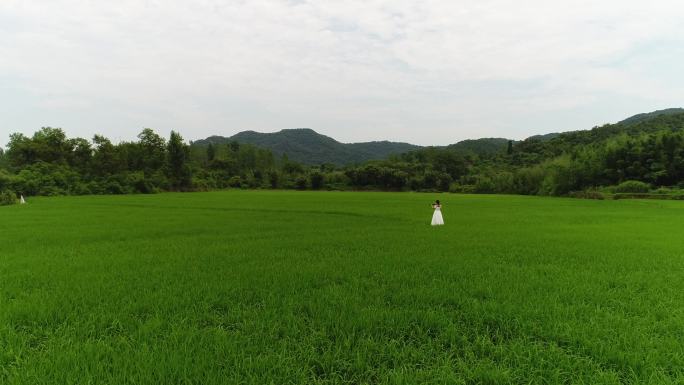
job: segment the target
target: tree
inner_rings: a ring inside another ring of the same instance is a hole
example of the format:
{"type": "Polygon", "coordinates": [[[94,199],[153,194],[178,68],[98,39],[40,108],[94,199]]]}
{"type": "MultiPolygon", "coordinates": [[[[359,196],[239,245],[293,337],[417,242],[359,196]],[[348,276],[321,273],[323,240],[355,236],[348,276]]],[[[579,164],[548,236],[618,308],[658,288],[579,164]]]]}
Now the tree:
{"type": "Polygon", "coordinates": [[[275,170],[269,170],[268,175],[269,181],[271,188],[275,189],[278,188],[279,184],[279,173],[275,170]]]}
{"type": "Polygon", "coordinates": [[[207,147],[207,160],[209,161],[213,161],[215,158],[216,154],[216,150],[213,144],[211,143],[209,143],[207,147]]]}
{"type": "Polygon", "coordinates": [[[188,153],[188,147],[183,141],[181,135],[172,130],[171,132],[167,147],[167,174],[172,189],[177,190],[185,190],[191,186],[191,173],[187,163],[188,153]]]}
{"type": "Polygon", "coordinates": [[[164,163],[166,155],[166,142],[162,137],[149,128],[144,128],[140,134],[138,134],[139,144],[142,150],[142,157],[141,161],[144,173],[146,174],[150,174],[161,169],[164,163]]]}
{"type": "Polygon", "coordinates": [[[7,158],[5,151],[1,148],[0,149],[0,169],[8,169],[7,158]]]}
{"type": "Polygon", "coordinates": [[[69,164],[73,167],[82,171],[83,172],[89,168],[93,155],[93,150],[89,141],[85,139],[81,138],[75,138],[69,140],[73,149],[72,153],[69,160],[69,164]]]}
{"type": "Polygon", "coordinates": [[[229,143],[229,149],[233,152],[237,153],[238,152],[240,148],[240,143],[234,140],[229,143]]]}
{"type": "Polygon", "coordinates": [[[283,154],[281,161],[281,167],[284,174],[288,175],[292,175],[302,173],[304,170],[301,164],[294,162],[289,160],[287,154],[283,154]]]}
{"type": "Polygon", "coordinates": [[[307,186],[307,179],[304,175],[300,175],[295,178],[295,185],[298,190],[305,190],[307,186]]]}
{"type": "Polygon", "coordinates": [[[59,128],[43,127],[30,138],[18,133],[10,135],[10,142],[8,145],[8,156],[12,165],[19,168],[38,162],[55,163],[63,164],[67,163],[72,153],[73,147],[73,143],[67,139],[63,130],[59,128]]]}
{"type": "Polygon", "coordinates": [[[319,171],[312,171],[310,175],[311,188],[314,190],[318,190],[323,187],[324,183],[324,175],[319,171]]]}
{"type": "Polygon", "coordinates": [[[95,135],[93,138],[93,142],[95,146],[92,162],[92,170],[93,174],[103,177],[115,174],[119,172],[124,168],[118,156],[117,148],[112,144],[110,140],[103,136],[99,135],[95,135]]]}

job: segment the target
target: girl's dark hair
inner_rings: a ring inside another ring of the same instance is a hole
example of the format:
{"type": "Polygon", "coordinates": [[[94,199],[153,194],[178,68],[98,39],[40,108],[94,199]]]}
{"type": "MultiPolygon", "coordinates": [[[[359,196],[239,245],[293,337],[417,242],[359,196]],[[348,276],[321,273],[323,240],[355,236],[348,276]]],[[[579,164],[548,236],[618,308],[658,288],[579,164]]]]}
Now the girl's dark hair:
{"type": "Polygon", "coordinates": [[[440,203],[440,201],[438,200],[436,200],[436,204],[439,205],[440,203]]]}

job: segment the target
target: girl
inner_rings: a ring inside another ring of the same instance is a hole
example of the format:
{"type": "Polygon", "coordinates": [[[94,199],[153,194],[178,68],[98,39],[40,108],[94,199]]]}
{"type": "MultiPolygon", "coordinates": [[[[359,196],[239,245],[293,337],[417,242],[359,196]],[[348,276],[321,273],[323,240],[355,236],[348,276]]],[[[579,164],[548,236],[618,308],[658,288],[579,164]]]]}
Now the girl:
{"type": "Polygon", "coordinates": [[[431,225],[433,226],[444,225],[444,222],[441,211],[441,205],[439,200],[435,200],[437,201],[431,205],[434,209],[434,213],[433,213],[431,225]]]}

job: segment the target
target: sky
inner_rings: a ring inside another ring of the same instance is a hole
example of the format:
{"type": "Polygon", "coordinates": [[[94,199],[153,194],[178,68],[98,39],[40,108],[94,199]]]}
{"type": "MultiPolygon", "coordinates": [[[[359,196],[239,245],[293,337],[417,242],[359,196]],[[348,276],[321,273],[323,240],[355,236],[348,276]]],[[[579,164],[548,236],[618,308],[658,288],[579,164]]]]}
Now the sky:
{"type": "Polygon", "coordinates": [[[14,132],[30,134],[44,126],[61,127],[71,136],[90,138],[97,132],[117,141],[134,139],[145,126],[167,136],[171,129],[179,131],[187,141],[214,135],[229,136],[243,130],[273,132],[288,128],[308,127],[344,142],[391,140],[438,146],[469,138],[498,137],[521,139],[535,134],[582,129],[617,121],[638,113],[684,105],[684,3],[680,0],[570,0],[564,1],[532,0],[234,0],[217,1],[209,0],[0,0],[0,145],[14,132]]]}

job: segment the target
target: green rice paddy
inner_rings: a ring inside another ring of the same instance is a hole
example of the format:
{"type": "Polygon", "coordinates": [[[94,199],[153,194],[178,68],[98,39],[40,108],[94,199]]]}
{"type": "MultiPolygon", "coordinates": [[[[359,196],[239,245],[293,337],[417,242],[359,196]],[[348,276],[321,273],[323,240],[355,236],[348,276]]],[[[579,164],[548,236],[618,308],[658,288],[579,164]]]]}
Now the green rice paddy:
{"type": "Polygon", "coordinates": [[[684,201],[597,201],[534,197],[396,193],[230,191],[226,192],[152,195],[34,198],[25,206],[0,207],[0,384],[513,384],[675,384],[684,382],[684,201]],[[441,199],[446,226],[437,229],[430,226],[432,200],[441,199]]]}

